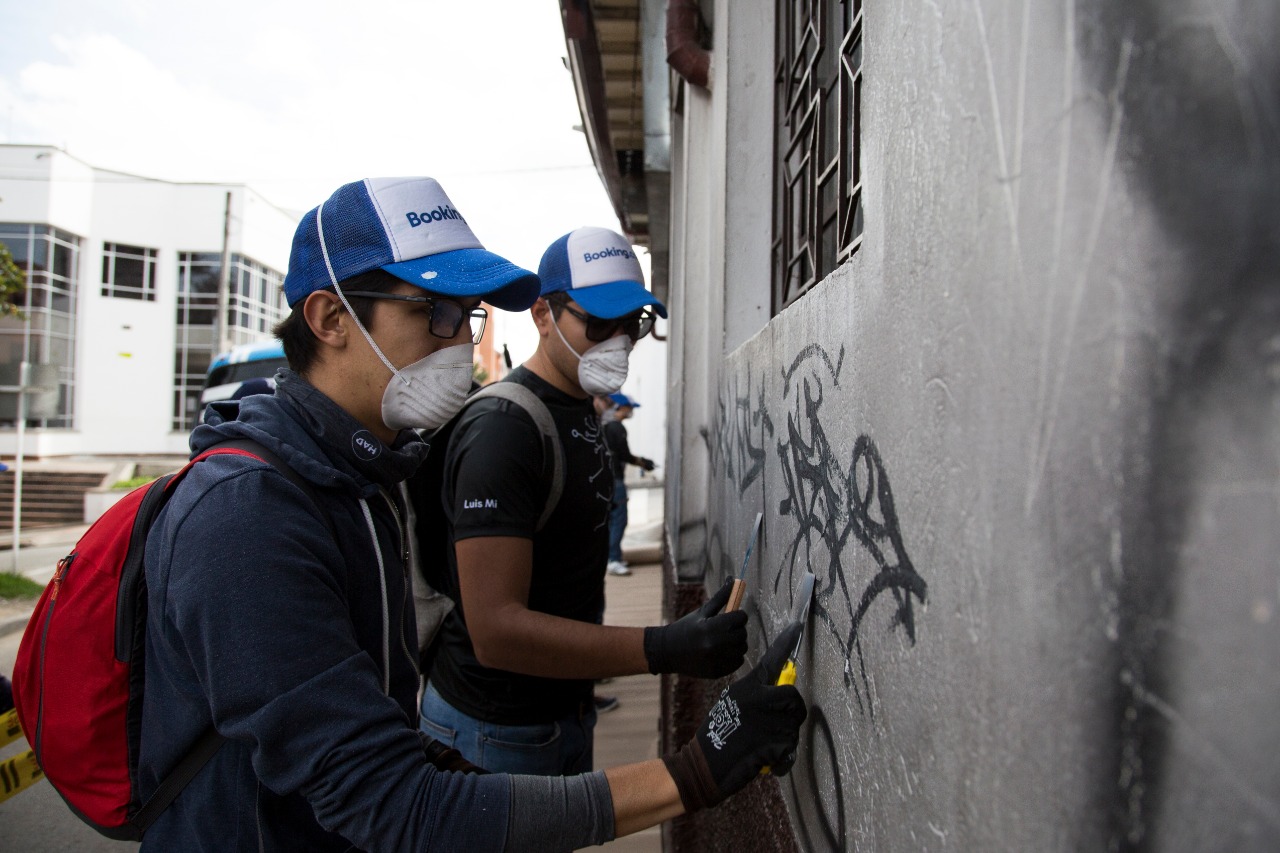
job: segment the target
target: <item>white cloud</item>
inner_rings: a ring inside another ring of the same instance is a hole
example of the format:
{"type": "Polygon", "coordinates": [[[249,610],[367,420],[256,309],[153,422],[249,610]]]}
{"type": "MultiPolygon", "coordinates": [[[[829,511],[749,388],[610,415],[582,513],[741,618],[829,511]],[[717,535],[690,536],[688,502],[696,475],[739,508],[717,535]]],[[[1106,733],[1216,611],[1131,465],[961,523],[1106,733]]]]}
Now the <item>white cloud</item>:
{"type": "Polygon", "coordinates": [[[354,4],[325,0],[305,4],[292,0],[231,0],[212,6],[135,0],[108,13],[81,1],[82,15],[60,22],[56,33],[13,33],[43,47],[40,59],[0,79],[0,132],[8,141],[59,144],[93,165],[173,179],[245,181],[286,206],[309,206],[338,184],[367,174],[519,172],[590,163],[585,142],[571,127],[579,122],[571,78],[560,62],[564,49],[557,4],[551,0],[509,0],[470,4],[385,0],[354,4]]]}

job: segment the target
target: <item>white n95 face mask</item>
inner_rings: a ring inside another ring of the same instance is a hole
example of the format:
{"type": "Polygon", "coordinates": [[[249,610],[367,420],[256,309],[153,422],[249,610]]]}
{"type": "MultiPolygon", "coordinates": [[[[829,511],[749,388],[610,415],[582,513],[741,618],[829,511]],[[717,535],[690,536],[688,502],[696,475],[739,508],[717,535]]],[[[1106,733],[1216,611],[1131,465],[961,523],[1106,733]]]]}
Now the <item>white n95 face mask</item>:
{"type": "Polygon", "coordinates": [[[377,356],[393,375],[384,393],[381,409],[384,424],[391,429],[434,429],[444,424],[461,409],[471,388],[473,373],[472,361],[474,344],[469,342],[440,349],[402,369],[397,369],[385,355],[356,315],[341,288],[335,285],[336,292],[356,326],[377,356]]]}
{"type": "Polygon", "coordinates": [[[629,355],[635,343],[625,334],[615,336],[593,346],[581,355],[569,344],[553,318],[553,325],[566,348],[579,359],[578,379],[581,389],[594,397],[615,393],[621,389],[628,375],[629,355]]]}
{"type": "Polygon", "coordinates": [[[434,429],[444,424],[463,407],[471,387],[473,374],[472,361],[474,345],[470,342],[441,349],[400,370],[396,370],[384,393],[381,410],[383,421],[391,429],[434,429]]]}

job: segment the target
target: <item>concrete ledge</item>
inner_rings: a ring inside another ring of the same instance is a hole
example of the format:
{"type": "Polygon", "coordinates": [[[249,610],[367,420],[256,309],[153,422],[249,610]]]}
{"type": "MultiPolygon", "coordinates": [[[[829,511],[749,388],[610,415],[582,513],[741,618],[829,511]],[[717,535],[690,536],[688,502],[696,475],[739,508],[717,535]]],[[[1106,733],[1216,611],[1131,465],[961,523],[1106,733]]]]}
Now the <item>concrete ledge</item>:
{"type": "Polygon", "coordinates": [[[639,565],[653,563],[660,563],[662,559],[662,548],[661,543],[638,543],[634,545],[623,545],[623,559],[630,565],[639,565]]]}
{"type": "Polygon", "coordinates": [[[30,618],[30,613],[7,617],[0,617],[0,637],[4,637],[24,630],[30,618]]]}

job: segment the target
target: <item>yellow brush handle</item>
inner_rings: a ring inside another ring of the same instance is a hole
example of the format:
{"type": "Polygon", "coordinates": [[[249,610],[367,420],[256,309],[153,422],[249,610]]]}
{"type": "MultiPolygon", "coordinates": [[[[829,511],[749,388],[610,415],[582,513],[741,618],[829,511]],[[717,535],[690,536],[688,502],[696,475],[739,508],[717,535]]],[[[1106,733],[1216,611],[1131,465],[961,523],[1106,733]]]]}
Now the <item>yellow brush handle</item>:
{"type": "Polygon", "coordinates": [[[778,685],[794,685],[796,681],[796,674],[797,670],[795,662],[789,659],[784,666],[780,674],[776,683],[778,685]]]}
{"type": "MultiPolygon", "coordinates": [[[[795,661],[788,659],[783,668],[777,680],[776,685],[795,685],[797,670],[795,661]]],[[[771,766],[767,765],[761,769],[761,775],[767,775],[771,773],[771,766]]]]}

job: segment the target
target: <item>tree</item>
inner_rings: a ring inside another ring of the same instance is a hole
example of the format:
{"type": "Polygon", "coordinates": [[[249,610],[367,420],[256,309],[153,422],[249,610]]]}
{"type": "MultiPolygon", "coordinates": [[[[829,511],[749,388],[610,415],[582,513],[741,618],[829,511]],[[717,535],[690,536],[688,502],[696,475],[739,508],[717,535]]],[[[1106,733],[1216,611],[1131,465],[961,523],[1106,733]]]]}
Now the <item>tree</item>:
{"type": "Polygon", "coordinates": [[[21,317],[21,311],[18,303],[26,285],[24,271],[14,260],[10,251],[6,244],[0,241],[0,317],[21,317]]]}

